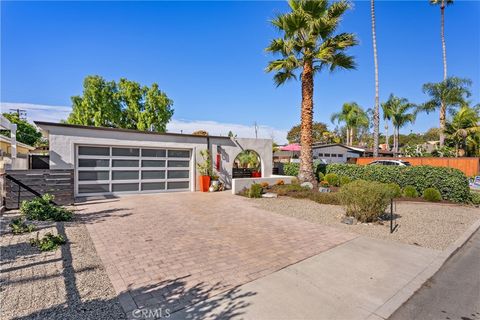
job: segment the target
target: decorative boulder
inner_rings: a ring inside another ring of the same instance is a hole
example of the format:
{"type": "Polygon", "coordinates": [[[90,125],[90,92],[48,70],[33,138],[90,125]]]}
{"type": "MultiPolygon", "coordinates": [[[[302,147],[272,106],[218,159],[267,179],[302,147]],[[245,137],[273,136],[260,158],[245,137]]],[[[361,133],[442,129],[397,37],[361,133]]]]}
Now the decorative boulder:
{"type": "Polygon", "coordinates": [[[306,188],[304,187],[311,189],[313,189],[313,184],[310,182],[304,182],[299,186],[306,188]]]}
{"type": "Polygon", "coordinates": [[[264,193],[266,194],[262,194],[262,198],[276,198],[279,196],[275,193],[264,193]]]}

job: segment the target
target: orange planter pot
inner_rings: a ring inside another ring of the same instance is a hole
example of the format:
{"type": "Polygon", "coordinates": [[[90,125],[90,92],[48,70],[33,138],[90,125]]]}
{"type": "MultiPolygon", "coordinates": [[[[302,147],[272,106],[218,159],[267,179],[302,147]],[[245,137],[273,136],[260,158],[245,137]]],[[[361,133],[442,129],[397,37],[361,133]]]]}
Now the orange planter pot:
{"type": "Polygon", "coordinates": [[[210,176],[200,176],[199,179],[200,191],[203,192],[207,192],[209,191],[210,183],[210,176]]]}

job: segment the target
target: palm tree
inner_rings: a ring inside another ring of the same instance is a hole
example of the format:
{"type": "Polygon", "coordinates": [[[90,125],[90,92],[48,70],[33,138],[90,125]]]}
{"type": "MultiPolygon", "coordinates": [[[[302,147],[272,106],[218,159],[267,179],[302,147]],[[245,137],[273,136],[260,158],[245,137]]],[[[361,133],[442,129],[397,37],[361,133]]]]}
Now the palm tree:
{"type": "Polygon", "coordinates": [[[344,103],[340,112],[331,115],[331,120],[333,124],[336,120],[339,123],[344,122],[346,126],[346,145],[353,145],[354,137],[354,129],[360,127],[364,126],[368,126],[368,117],[364,110],[355,102],[349,103],[344,103]]]}
{"type": "Polygon", "coordinates": [[[316,180],[313,170],[312,139],[314,75],[326,68],[332,71],[339,69],[355,69],[354,57],[345,54],[345,50],[357,44],[356,35],[349,33],[334,34],[343,15],[350,7],[349,3],[343,0],[329,4],[327,0],[289,0],[289,6],[292,11],[279,15],[271,23],[282,33],[282,37],[272,40],[266,51],[275,54],[279,54],[281,58],[270,62],[266,69],[267,72],[275,71],[274,81],[278,87],[289,80],[297,78],[296,71],[301,69],[301,90],[302,94],[301,115],[301,151],[299,177],[299,181],[308,181],[315,184],[316,180]]]}
{"type": "Polygon", "coordinates": [[[444,31],[444,23],[445,7],[453,3],[453,0],[429,0],[430,4],[435,5],[440,5],[441,15],[441,40],[442,44],[443,62],[443,80],[445,81],[447,78],[447,68],[446,51],[446,47],[444,31]]]}
{"type": "Polygon", "coordinates": [[[371,0],[371,11],[372,31],[373,53],[374,57],[375,79],[375,102],[373,120],[374,133],[373,146],[373,156],[378,158],[379,136],[379,90],[378,67],[377,51],[376,40],[375,17],[375,5],[374,0],[371,0]]]}
{"type": "MultiPolygon", "coordinates": [[[[465,153],[469,144],[472,149],[477,149],[478,148],[477,141],[480,134],[480,118],[479,111],[475,108],[471,108],[466,104],[461,107],[459,111],[454,114],[451,121],[447,123],[446,132],[451,140],[455,143],[455,153],[458,158],[461,149],[465,153]]],[[[472,153],[475,155],[475,151],[472,153]]]]}
{"type": "Polygon", "coordinates": [[[438,83],[427,83],[423,85],[423,92],[430,96],[430,100],[423,104],[420,109],[428,113],[439,109],[440,117],[440,146],[444,146],[445,137],[446,117],[448,111],[465,104],[465,99],[471,95],[471,94],[468,88],[471,84],[471,80],[454,77],[449,77],[445,80],[438,83]]]}
{"type": "Polygon", "coordinates": [[[408,102],[407,98],[401,98],[394,96],[392,93],[389,98],[385,104],[385,108],[387,108],[394,127],[394,142],[393,151],[398,153],[399,149],[399,130],[407,124],[415,121],[416,115],[416,109],[417,107],[413,104],[408,102]],[[408,112],[412,110],[412,114],[408,112]]]}
{"type": "Polygon", "coordinates": [[[388,131],[389,127],[388,124],[390,120],[391,122],[392,113],[390,107],[390,105],[386,103],[382,103],[381,107],[382,107],[383,118],[385,125],[384,123],[385,133],[385,143],[388,151],[390,149],[389,142],[389,135],[388,131]]]}

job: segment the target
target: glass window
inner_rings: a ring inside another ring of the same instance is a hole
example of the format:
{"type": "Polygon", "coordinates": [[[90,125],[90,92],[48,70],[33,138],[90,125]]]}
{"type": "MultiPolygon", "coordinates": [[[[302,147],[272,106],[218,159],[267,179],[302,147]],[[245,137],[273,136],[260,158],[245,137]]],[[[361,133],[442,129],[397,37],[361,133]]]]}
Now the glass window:
{"type": "Polygon", "coordinates": [[[166,157],[166,150],[160,149],[142,149],[142,157],[166,157]]]}
{"type": "Polygon", "coordinates": [[[80,146],[79,145],[78,150],[79,155],[93,155],[104,156],[108,156],[110,155],[110,151],[109,147],[96,147],[84,146],[80,146]]]}
{"type": "Polygon", "coordinates": [[[323,157],[323,153],[319,153],[318,155],[319,157],[323,157]]]}
{"type": "Polygon", "coordinates": [[[138,183],[118,183],[116,184],[112,184],[112,192],[133,191],[138,191],[138,187],[139,187],[138,183]]]}
{"type": "Polygon", "coordinates": [[[325,153],[324,157],[325,156],[326,157],[330,157],[330,153],[325,153]]]}
{"type": "Polygon", "coordinates": [[[109,160],[107,159],[79,159],[79,167],[109,167],[109,160]]]}
{"type": "Polygon", "coordinates": [[[189,171],[185,171],[181,170],[183,171],[168,171],[168,178],[171,179],[188,178],[189,176],[189,171]]]}
{"type": "Polygon", "coordinates": [[[183,182],[168,182],[167,187],[167,189],[171,190],[172,189],[188,189],[189,187],[189,182],[187,181],[183,182]]]}
{"type": "Polygon", "coordinates": [[[92,193],[109,192],[109,184],[80,184],[82,185],[78,185],[79,191],[79,193],[92,193]]]}
{"type": "Polygon", "coordinates": [[[137,160],[112,160],[112,166],[115,167],[138,167],[139,165],[139,161],[137,160]]]}
{"type": "Polygon", "coordinates": [[[165,177],[165,171],[161,170],[163,171],[142,171],[142,179],[164,179],[165,177]]]}
{"type": "Polygon", "coordinates": [[[154,182],[150,183],[142,183],[141,188],[142,191],[153,190],[164,190],[165,188],[165,182],[154,182]]]}
{"type": "Polygon", "coordinates": [[[129,156],[138,157],[139,155],[139,149],[135,148],[112,148],[112,155],[115,156],[129,156]]]}
{"type": "Polygon", "coordinates": [[[177,160],[169,160],[168,163],[168,167],[189,167],[190,162],[189,161],[177,160]]]}
{"type": "Polygon", "coordinates": [[[138,179],[139,175],[139,171],[113,171],[112,174],[112,180],[127,180],[138,179]]]}
{"type": "Polygon", "coordinates": [[[185,158],[189,158],[190,156],[190,151],[188,150],[168,150],[168,157],[185,158]]]}
{"type": "Polygon", "coordinates": [[[81,181],[88,181],[105,180],[109,180],[109,171],[79,171],[78,174],[78,180],[81,181]]]}
{"type": "Polygon", "coordinates": [[[142,160],[142,167],[165,167],[165,160],[142,160]]]}

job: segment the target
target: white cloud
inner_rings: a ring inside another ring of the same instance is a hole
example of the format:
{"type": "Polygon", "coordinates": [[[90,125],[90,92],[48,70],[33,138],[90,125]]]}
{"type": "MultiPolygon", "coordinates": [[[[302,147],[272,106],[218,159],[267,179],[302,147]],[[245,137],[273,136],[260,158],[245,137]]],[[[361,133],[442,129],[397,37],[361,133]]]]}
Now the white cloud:
{"type": "MultiPolygon", "coordinates": [[[[253,125],[248,125],[229,123],[225,123],[213,121],[205,121],[178,119],[172,119],[167,126],[167,132],[188,133],[198,130],[205,130],[212,135],[216,135],[227,136],[230,130],[239,137],[250,138],[255,138],[255,129],[253,125]]],[[[0,102],[0,106],[1,112],[10,112],[10,109],[21,109],[27,111],[27,118],[30,122],[37,121],[58,122],[67,118],[71,110],[70,106],[58,106],[42,105],[26,103],[18,103],[0,102]]],[[[286,143],[287,130],[278,129],[270,126],[258,124],[258,138],[269,138],[280,144],[286,143]]]]}

